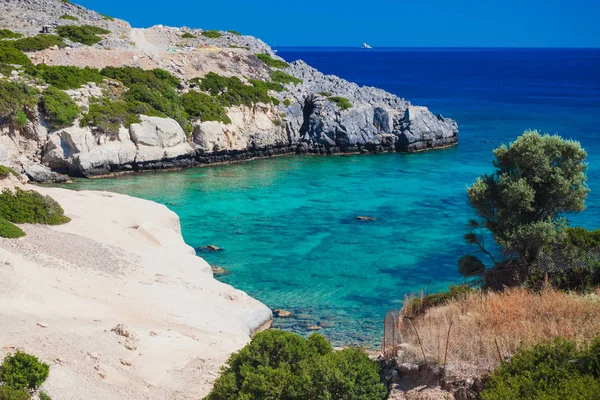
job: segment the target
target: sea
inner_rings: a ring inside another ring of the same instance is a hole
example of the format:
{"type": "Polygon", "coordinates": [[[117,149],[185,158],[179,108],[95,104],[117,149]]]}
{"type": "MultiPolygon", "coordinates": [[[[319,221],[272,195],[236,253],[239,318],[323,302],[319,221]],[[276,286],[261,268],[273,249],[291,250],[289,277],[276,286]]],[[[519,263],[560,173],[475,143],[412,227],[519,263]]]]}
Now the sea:
{"type": "Polygon", "coordinates": [[[335,345],[356,345],[374,349],[380,345],[386,311],[400,309],[407,296],[434,292],[463,281],[457,270],[457,260],[471,250],[463,241],[468,222],[474,215],[467,202],[466,188],[482,174],[492,172],[493,149],[516,139],[524,130],[535,129],[581,142],[588,153],[588,183],[591,190],[584,213],[567,216],[572,224],[593,229],[600,226],[600,49],[503,49],[391,48],[367,50],[342,48],[278,48],[278,54],[289,61],[301,59],[323,72],[336,75],[360,84],[379,87],[459,122],[459,143],[456,147],[423,153],[337,156],[287,156],[166,173],[144,173],[111,179],[77,180],[71,188],[115,191],[163,203],[180,216],[184,240],[196,249],[211,244],[224,249],[219,252],[197,252],[211,264],[226,268],[231,274],[219,278],[274,308],[294,312],[294,318],[275,319],[273,326],[306,335],[314,324],[335,345]],[[374,217],[375,221],[359,221],[358,216],[374,217]]]}

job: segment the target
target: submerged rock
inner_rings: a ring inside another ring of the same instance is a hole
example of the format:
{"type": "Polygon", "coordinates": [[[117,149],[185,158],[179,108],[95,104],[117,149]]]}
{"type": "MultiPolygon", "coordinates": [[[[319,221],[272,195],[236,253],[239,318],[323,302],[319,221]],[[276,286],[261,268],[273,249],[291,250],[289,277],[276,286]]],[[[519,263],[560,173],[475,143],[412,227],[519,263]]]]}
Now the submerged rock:
{"type": "Polygon", "coordinates": [[[289,311],[281,309],[278,309],[273,311],[275,317],[282,318],[289,318],[293,317],[293,313],[289,311]]]}

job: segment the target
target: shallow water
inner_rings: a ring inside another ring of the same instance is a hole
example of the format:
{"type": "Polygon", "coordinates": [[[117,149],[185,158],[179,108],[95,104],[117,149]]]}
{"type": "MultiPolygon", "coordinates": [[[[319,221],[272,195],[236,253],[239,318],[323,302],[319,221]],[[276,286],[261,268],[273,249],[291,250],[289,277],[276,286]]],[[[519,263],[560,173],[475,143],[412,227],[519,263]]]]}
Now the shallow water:
{"type": "Polygon", "coordinates": [[[167,173],[148,173],[112,179],[77,181],[73,188],[108,190],[151,199],[167,205],[180,216],[185,241],[195,247],[213,244],[226,250],[215,253],[198,253],[210,263],[232,271],[222,279],[273,307],[293,311],[298,318],[276,320],[276,325],[305,334],[307,325],[322,324],[322,332],[336,344],[379,345],[386,309],[399,308],[406,293],[440,290],[460,280],[455,261],[468,250],[462,239],[470,214],[464,188],[491,167],[491,150],[501,143],[513,140],[525,129],[534,128],[580,140],[589,153],[589,183],[591,191],[586,212],[571,218],[574,223],[595,229],[600,223],[600,144],[597,139],[600,132],[600,50],[508,50],[468,51],[394,50],[367,52],[332,49],[279,49],[285,59],[302,58],[319,69],[365,84],[379,86],[457,120],[461,129],[459,147],[418,154],[316,157],[287,156],[238,164],[167,173]],[[376,221],[357,221],[359,215],[375,217],[376,221]]]}

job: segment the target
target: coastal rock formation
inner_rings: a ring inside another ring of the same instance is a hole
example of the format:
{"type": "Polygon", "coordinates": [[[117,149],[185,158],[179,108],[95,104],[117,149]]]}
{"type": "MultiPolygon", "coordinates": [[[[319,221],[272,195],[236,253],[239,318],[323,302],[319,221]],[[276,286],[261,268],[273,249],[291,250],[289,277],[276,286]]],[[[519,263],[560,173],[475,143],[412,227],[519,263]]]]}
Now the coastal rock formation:
{"type": "MultiPolygon", "coordinates": [[[[157,26],[147,29],[132,29],[129,24],[60,0],[12,0],[0,2],[0,26],[31,37],[42,26],[53,27],[66,24],[64,16],[74,17],[67,22],[74,25],[92,25],[111,31],[98,42],[88,46],[65,39],[66,48],[56,46],[27,54],[34,64],[102,68],[109,66],[166,70],[180,83],[175,96],[200,90],[197,78],[202,79],[211,73],[226,77],[237,77],[244,85],[273,84],[278,73],[282,88],[271,88],[259,101],[232,103],[223,100],[225,118],[190,119],[182,123],[181,112],[169,115],[175,119],[141,115],[139,123],[125,124],[126,118],[119,120],[123,124],[117,133],[107,135],[94,126],[80,124],[95,97],[107,100],[122,99],[129,88],[118,80],[105,78],[65,91],[83,112],[70,126],[54,129],[47,124],[41,108],[30,113],[35,116],[24,128],[0,121],[0,163],[11,166],[37,181],[66,179],[61,174],[80,176],[97,176],[123,171],[190,167],[206,163],[225,162],[290,153],[336,154],[345,153],[414,152],[451,146],[458,142],[458,127],[454,120],[433,114],[426,107],[414,106],[404,99],[377,88],[360,86],[333,75],[325,75],[300,60],[287,65],[268,45],[258,39],[229,31],[204,31],[197,29],[157,26]]],[[[41,92],[49,86],[22,73],[11,76],[7,80],[34,85],[41,92]]]]}
{"type": "MultiPolygon", "coordinates": [[[[243,347],[253,333],[269,325],[272,315],[270,309],[244,293],[214,279],[210,266],[182,241],[178,216],[163,206],[152,202],[118,194],[35,187],[34,189],[53,198],[63,207],[71,222],[61,226],[20,225],[27,235],[20,239],[0,239],[0,327],[0,358],[17,349],[23,349],[51,365],[50,375],[42,389],[53,398],[65,400],[144,399],[199,399],[207,394],[222,365],[231,353],[243,347]]],[[[0,189],[18,186],[31,190],[11,176],[0,181],[0,189]]]]}

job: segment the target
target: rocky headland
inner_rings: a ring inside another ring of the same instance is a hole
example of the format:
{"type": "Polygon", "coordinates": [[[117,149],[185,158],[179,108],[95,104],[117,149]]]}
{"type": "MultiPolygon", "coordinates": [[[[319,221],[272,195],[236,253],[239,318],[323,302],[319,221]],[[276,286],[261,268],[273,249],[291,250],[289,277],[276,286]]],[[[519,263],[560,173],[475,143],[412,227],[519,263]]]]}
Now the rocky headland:
{"type": "MultiPolygon", "coordinates": [[[[0,119],[0,164],[11,166],[35,181],[65,180],[65,175],[91,177],[125,171],[187,167],[283,154],[315,154],[399,152],[414,152],[450,146],[458,142],[458,130],[456,122],[377,88],[359,86],[335,76],[325,75],[301,61],[288,63],[278,57],[268,45],[258,39],[231,31],[205,31],[198,29],[157,26],[147,29],[134,29],[127,23],[61,0],[6,0],[0,2],[0,29],[6,29],[22,38],[36,38],[42,30],[56,37],[57,43],[47,47],[18,44],[34,66],[16,65],[8,60],[3,68],[4,81],[29,85],[41,93],[53,85],[59,86],[77,106],[78,115],[61,124],[53,123],[42,100],[25,105],[26,122],[16,123],[15,115],[7,112],[0,119]],[[136,83],[106,72],[107,67],[121,68],[132,67],[148,71],[164,70],[174,77],[173,93],[160,92],[158,96],[171,102],[163,107],[151,94],[134,92],[136,83]],[[90,116],[99,104],[122,99],[127,101],[135,96],[137,106],[141,102],[143,107],[130,111],[138,117],[114,118],[111,132],[90,116]],[[40,65],[99,69],[103,76],[63,87],[51,78],[59,70],[43,70],[40,65]],[[234,77],[253,93],[233,97],[233,87],[238,81],[218,81],[234,77]],[[96,28],[94,41],[75,29],[64,27],[96,28]],[[189,92],[196,103],[180,101],[189,92]],[[209,100],[201,95],[213,96],[215,105],[209,100]]],[[[8,38],[0,41],[3,46],[20,39],[8,38]]]]}

